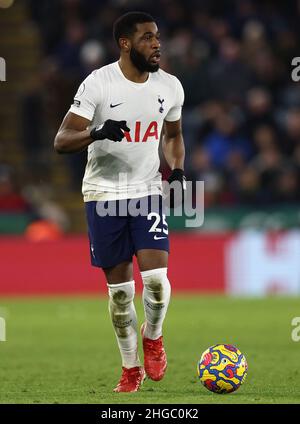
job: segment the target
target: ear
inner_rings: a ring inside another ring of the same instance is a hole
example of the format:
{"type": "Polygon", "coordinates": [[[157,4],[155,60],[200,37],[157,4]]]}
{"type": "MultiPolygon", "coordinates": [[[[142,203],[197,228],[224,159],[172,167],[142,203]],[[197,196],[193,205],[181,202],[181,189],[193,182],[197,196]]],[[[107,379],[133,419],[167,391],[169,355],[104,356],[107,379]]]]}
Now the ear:
{"type": "Polygon", "coordinates": [[[127,38],[121,38],[119,39],[119,43],[121,50],[122,50],[126,52],[129,52],[131,47],[131,44],[129,39],[127,38]]]}

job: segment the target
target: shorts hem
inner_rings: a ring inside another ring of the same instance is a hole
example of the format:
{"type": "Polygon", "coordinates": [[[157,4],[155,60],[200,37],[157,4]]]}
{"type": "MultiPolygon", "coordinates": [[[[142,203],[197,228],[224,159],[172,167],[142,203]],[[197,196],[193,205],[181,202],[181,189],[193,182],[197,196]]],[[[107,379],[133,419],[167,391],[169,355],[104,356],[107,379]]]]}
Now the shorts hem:
{"type": "Polygon", "coordinates": [[[106,264],[100,264],[102,265],[92,262],[91,263],[92,266],[95,267],[103,269],[113,267],[118,265],[123,262],[130,261],[128,262],[132,262],[133,257],[132,256],[130,257],[119,259],[116,261],[112,263],[106,264]]]}
{"type": "Polygon", "coordinates": [[[159,246],[157,247],[149,246],[151,247],[147,246],[142,246],[144,247],[140,247],[136,248],[134,253],[136,257],[137,252],[140,250],[146,249],[149,250],[158,250],[167,251],[169,254],[170,252],[169,246],[168,248],[159,246]]]}

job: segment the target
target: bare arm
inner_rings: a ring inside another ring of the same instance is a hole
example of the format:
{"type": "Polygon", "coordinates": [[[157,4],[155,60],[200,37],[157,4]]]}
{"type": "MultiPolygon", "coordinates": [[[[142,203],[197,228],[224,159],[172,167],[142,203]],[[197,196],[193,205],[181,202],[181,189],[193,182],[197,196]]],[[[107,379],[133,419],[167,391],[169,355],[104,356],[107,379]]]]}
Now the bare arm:
{"type": "Polygon", "coordinates": [[[171,169],[184,169],[185,148],[182,134],[181,119],[173,122],[164,121],[164,134],[162,142],[162,146],[163,152],[168,163],[171,169]]]}
{"type": "Polygon", "coordinates": [[[88,145],[95,141],[90,137],[90,132],[87,128],[90,124],[89,120],[73,113],[72,112],[68,112],[63,121],[58,131],[54,141],[54,149],[59,153],[73,153],[82,151],[86,149],[88,145]]]}

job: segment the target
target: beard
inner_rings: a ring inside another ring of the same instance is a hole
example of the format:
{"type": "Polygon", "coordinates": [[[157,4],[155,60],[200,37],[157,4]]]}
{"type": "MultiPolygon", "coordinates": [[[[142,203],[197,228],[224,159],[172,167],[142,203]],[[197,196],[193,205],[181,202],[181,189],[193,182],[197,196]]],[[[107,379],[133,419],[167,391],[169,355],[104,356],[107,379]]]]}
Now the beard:
{"type": "Polygon", "coordinates": [[[157,72],[159,68],[159,64],[152,64],[147,61],[146,58],[133,47],[132,47],[130,51],[130,58],[134,66],[141,72],[149,72],[154,73],[152,72],[157,72]]]}

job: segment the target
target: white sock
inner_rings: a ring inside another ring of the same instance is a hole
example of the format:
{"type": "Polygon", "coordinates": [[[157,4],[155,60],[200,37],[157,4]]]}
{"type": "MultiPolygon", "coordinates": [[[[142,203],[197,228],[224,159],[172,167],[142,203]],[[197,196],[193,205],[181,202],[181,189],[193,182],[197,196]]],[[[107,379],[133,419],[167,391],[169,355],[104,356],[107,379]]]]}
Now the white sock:
{"type": "Polygon", "coordinates": [[[144,333],[144,336],[153,340],[158,339],[162,334],[162,326],[167,310],[170,298],[171,288],[167,275],[167,268],[159,268],[141,272],[144,286],[143,293],[143,301],[146,320],[146,325],[144,333]]]}
{"type": "Polygon", "coordinates": [[[118,284],[108,284],[109,296],[109,310],[116,336],[122,359],[122,366],[128,368],[140,366],[140,361],[138,356],[137,335],[137,320],[136,313],[133,301],[135,293],[135,288],[134,281],[130,281],[118,284]]]}

